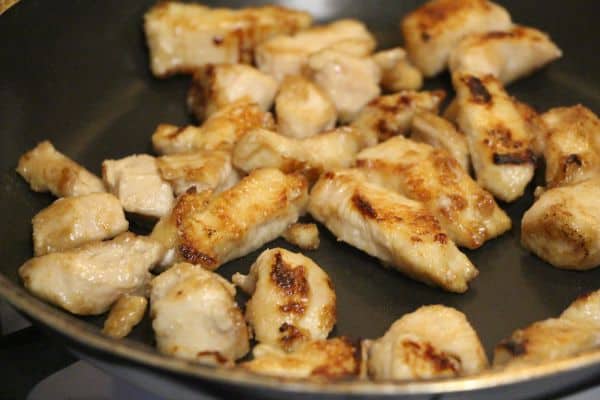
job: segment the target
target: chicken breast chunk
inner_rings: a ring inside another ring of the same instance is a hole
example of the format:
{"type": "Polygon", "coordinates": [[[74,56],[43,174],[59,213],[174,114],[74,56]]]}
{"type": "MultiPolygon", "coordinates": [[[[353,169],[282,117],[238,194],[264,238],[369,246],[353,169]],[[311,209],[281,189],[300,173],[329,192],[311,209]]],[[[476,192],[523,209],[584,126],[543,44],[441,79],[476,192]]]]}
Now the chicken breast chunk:
{"type": "Polygon", "coordinates": [[[63,154],[56,150],[52,144],[48,141],[43,141],[34,148],[20,157],[16,171],[29,183],[32,190],[38,192],[44,192],[49,191],[58,197],[65,197],[76,196],[106,191],[103,182],[96,176],[63,154]]]}
{"type": "Polygon", "coordinates": [[[488,362],[482,345],[476,333],[463,313],[455,309],[441,305],[422,306],[394,322],[384,336],[372,342],[368,350],[368,371],[370,376],[375,379],[421,380],[475,374],[487,368],[488,362]]]}
{"type": "Polygon", "coordinates": [[[532,137],[527,124],[514,101],[504,90],[501,83],[490,74],[480,78],[467,74],[454,75],[453,82],[457,92],[458,110],[457,120],[459,128],[466,134],[471,156],[471,160],[476,174],[478,183],[498,198],[508,202],[513,201],[522,196],[526,187],[533,177],[535,165],[535,156],[533,150],[532,137]]]}
{"type": "Polygon", "coordinates": [[[388,189],[396,191],[413,200],[421,202],[437,219],[450,238],[459,245],[473,249],[481,246],[484,242],[505,232],[511,227],[511,220],[496,203],[492,195],[477,185],[468,174],[449,153],[444,150],[434,148],[424,143],[418,143],[401,136],[397,136],[375,146],[364,150],[358,154],[356,164],[369,182],[378,184],[388,189]]]}
{"type": "Polygon", "coordinates": [[[133,293],[141,289],[149,282],[151,275],[149,271],[163,256],[164,250],[158,242],[145,237],[136,236],[130,233],[124,233],[109,241],[90,243],[76,249],[54,253],[32,258],[19,268],[19,274],[26,288],[35,295],[72,313],[80,315],[97,315],[106,312],[121,295],[133,293]]]}
{"type": "Polygon", "coordinates": [[[313,223],[296,223],[291,225],[282,235],[283,238],[290,243],[295,245],[304,250],[315,250],[319,247],[320,243],[319,233],[317,225],[313,223]]]}
{"type": "Polygon", "coordinates": [[[178,263],[152,280],[151,285],[151,308],[152,326],[155,332],[158,350],[167,355],[214,364],[229,364],[245,355],[249,350],[249,334],[243,316],[234,299],[236,288],[217,274],[207,271],[200,266],[187,263],[178,263]]]}
{"type": "Polygon", "coordinates": [[[197,4],[170,1],[158,3],[144,15],[144,29],[150,54],[150,65],[154,76],[162,77],[177,73],[188,73],[208,63],[225,63],[252,62],[254,49],[259,43],[272,36],[280,34],[290,34],[311,25],[313,18],[307,13],[276,6],[267,6],[234,10],[222,8],[211,8],[197,4]]]}
{"type": "Polygon", "coordinates": [[[464,254],[460,252],[441,227],[439,221],[420,204],[401,195],[362,180],[359,172],[348,171],[326,172],[312,189],[308,209],[312,216],[334,233],[339,240],[344,241],[364,251],[412,278],[430,285],[434,285],[453,292],[465,292],[468,288],[468,282],[479,273],[464,254]]]}
{"type": "Polygon", "coordinates": [[[108,239],[126,231],[129,225],[126,219],[120,201],[114,196],[107,193],[94,193],[86,195],[59,199],[37,214],[32,220],[33,230],[34,254],[38,256],[58,251],[62,251],[77,247],[92,241],[108,239]]]}
{"type": "Polygon", "coordinates": [[[146,310],[148,301],[145,297],[141,296],[127,294],[120,297],[113,305],[103,327],[103,333],[114,338],[121,338],[126,337],[137,324],[142,320],[146,310]]]}
{"type": "Polygon", "coordinates": [[[380,85],[386,90],[391,92],[395,92],[403,90],[416,90],[420,89],[423,83],[423,77],[421,73],[408,59],[404,49],[399,47],[377,52],[373,56],[374,60],[380,68],[382,73],[380,85]]]}
{"type": "Polygon", "coordinates": [[[233,282],[251,296],[246,305],[246,319],[252,328],[255,340],[261,343],[277,346],[287,351],[291,351],[306,341],[326,339],[336,322],[336,297],[332,283],[327,274],[315,262],[299,253],[294,253],[281,248],[265,250],[257,259],[246,276],[236,273],[233,277],[233,282]]]}
{"type": "Polygon", "coordinates": [[[410,58],[426,77],[431,77],[445,69],[452,49],[465,37],[470,34],[506,30],[512,27],[510,15],[504,8],[488,0],[430,0],[422,6],[405,16],[400,24],[407,52],[410,58]]]}

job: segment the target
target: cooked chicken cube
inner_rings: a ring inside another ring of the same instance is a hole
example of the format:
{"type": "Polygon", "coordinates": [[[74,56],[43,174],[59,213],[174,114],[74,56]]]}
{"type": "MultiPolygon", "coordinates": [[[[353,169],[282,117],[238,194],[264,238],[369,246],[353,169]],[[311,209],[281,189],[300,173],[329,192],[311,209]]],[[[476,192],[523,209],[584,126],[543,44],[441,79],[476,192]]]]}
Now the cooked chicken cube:
{"type": "Polygon", "coordinates": [[[306,341],[326,339],[336,322],[336,297],[332,283],[327,274],[315,262],[299,253],[294,253],[281,248],[265,250],[251,267],[248,275],[235,274],[231,280],[251,296],[246,305],[246,319],[252,328],[256,340],[261,343],[277,346],[287,351],[291,351],[306,341]]]}
{"type": "Polygon", "coordinates": [[[308,342],[301,345],[292,353],[286,352],[277,347],[263,344],[257,345],[253,350],[253,360],[242,363],[241,367],[255,373],[279,377],[301,379],[311,378],[331,380],[358,375],[360,370],[360,358],[359,349],[346,338],[342,337],[328,340],[320,340],[308,342]]]}
{"type": "Polygon", "coordinates": [[[384,336],[372,342],[368,351],[368,374],[375,379],[390,379],[419,380],[475,374],[485,369],[488,365],[487,357],[478,336],[463,313],[453,308],[437,305],[421,307],[394,322],[384,336]]]}
{"type": "Polygon", "coordinates": [[[410,138],[416,141],[426,143],[436,148],[444,149],[449,152],[465,171],[469,172],[469,150],[465,134],[458,130],[454,124],[432,112],[426,111],[415,114],[412,121],[410,138]]]}
{"type": "Polygon", "coordinates": [[[399,47],[378,52],[373,55],[373,58],[380,68],[382,73],[381,84],[384,89],[391,92],[395,92],[403,90],[416,90],[420,89],[423,83],[423,77],[419,69],[412,65],[408,59],[405,50],[399,47]]]}
{"type": "Polygon", "coordinates": [[[319,232],[316,224],[312,223],[295,223],[290,226],[282,235],[283,238],[290,243],[295,245],[304,250],[315,250],[320,246],[319,232]]]}
{"type": "Polygon", "coordinates": [[[114,338],[122,338],[127,336],[131,331],[142,319],[145,313],[148,301],[145,297],[127,294],[120,297],[113,305],[103,327],[103,333],[114,338]]]}
{"type": "Polygon", "coordinates": [[[466,134],[472,162],[479,184],[498,198],[508,202],[513,201],[522,196],[526,187],[533,177],[535,165],[535,156],[533,151],[532,137],[527,124],[514,101],[506,92],[499,81],[490,74],[480,78],[469,74],[456,74],[453,80],[457,92],[458,110],[457,120],[459,128],[466,134]]]}
{"type": "Polygon", "coordinates": [[[160,218],[168,213],[173,206],[174,200],[172,188],[160,175],[155,158],[148,155],[143,154],[129,156],[119,160],[105,160],[102,165],[103,179],[111,192],[118,197],[124,209],[129,212],[145,216],[160,218]]]}
{"type": "Polygon", "coordinates": [[[324,224],[339,240],[344,241],[364,251],[412,278],[454,292],[465,292],[468,288],[468,282],[477,276],[478,272],[465,255],[461,253],[443,230],[438,220],[419,203],[403,196],[365,181],[357,171],[340,171],[324,173],[312,189],[308,209],[314,218],[324,224]]]}
{"type": "Polygon", "coordinates": [[[220,8],[211,8],[200,5],[172,1],[168,2],[160,2],[149,10],[144,17],[144,28],[150,53],[151,68],[154,75],[162,77],[177,73],[188,73],[208,63],[225,63],[252,62],[254,48],[261,42],[272,36],[280,34],[290,34],[311,25],[313,18],[307,13],[276,6],[268,6],[235,10],[220,8]]]}
{"type": "Polygon", "coordinates": [[[459,245],[473,249],[481,246],[484,242],[505,232],[511,227],[511,220],[496,203],[492,195],[478,186],[469,175],[448,152],[423,143],[418,143],[401,136],[397,136],[375,146],[364,150],[357,155],[356,165],[370,182],[398,192],[410,199],[421,202],[437,219],[450,238],[459,245]]]}
{"type": "Polygon", "coordinates": [[[125,217],[121,204],[115,196],[107,193],[94,193],[87,195],[59,199],[37,214],[32,220],[33,230],[34,254],[38,256],[58,251],[62,251],[77,247],[92,241],[108,239],[126,231],[128,227],[128,222],[125,217]]]}
{"type": "Polygon", "coordinates": [[[241,64],[210,64],[194,72],[191,87],[188,93],[187,101],[188,107],[201,122],[218,110],[232,103],[242,100],[255,103],[264,111],[268,111],[271,107],[279,84],[274,78],[250,66],[241,64]]]}
{"type": "Polygon", "coordinates": [[[332,47],[339,51],[361,56],[366,56],[372,52],[376,44],[375,39],[362,22],[356,20],[346,19],[333,22],[329,24],[310,28],[299,32],[292,36],[278,36],[265,41],[257,47],[255,55],[258,68],[281,81],[288,75],[299,75],[307,63],[310,55],[323,49],[332,47]]]}
{"type": "Polygon", "coordinates": [[[276,129],[272,114],[262,111],[258,105],[244,101],[240,101],[227,106],[213,114],[200,127],[194,126],[179,127],[167,124],[160,124],[152,136],[153,147],[160,154],[167,154],[182,153],[203,150],[212,150],[220,148],[224,150],[231,150],[236,141],[250,130],[255,128],[276,129]]]}
{"type": "Polygon", "coordinates": [[[103,182],[96,176],[63,154],[56,150],[52,144],[48,141],[43,141],[34,148],[20,157],[16,171],[30,184],[32,190],[39,192],[51,191],[56,197],[65,197],[76,196],[106,191],[103,182]]]}
{"type": "Polygon", "coordinates": [[[235,301],[235,288],[228,281],[216,274],[203,269],[200,265],[194,265],[187,263],[178,263],[152,280],[151,285],[151,310],[152,326],[155,332],[158,351],[181,358],[188,359],[214,364],[229,364],[245,355],[249,350],[249,333],[242,314],[235,301]]]}
{"type": "Polygon", "coordinates": [[[142,288],[149,282],[151,275],[149,271],[163,256],[164,250],[158,242],[145,237],[136,236],[130,233],[124,233],[109,241],[89,243],[81,247],[63,252],[57,252],[32,258],[19,268],[19,274],[23,280],[25,287],[35,295],[72,313],[82,315],[95,315],[105,313],[121,295],[133,293],[142,288]]]}
{"type": "Polygon", "coordinates": [[[300,139],[308,137],[333,128],[337,119],[337,114],[335,105],[323,90],[306,78],[299,75],[287,76],[283,81],[275,101],[275,110],[277,118],[278,132],[286,136],[300,139]]]}
{"type": "Polygon", "coordinates": [[[453,48],[465,37],[470,34],[504,30],[511,28],[512,24],[509,13],[502,7],[488,0],[432,0],[405,16],[401,23],[401,27],[407,52],[410,58],[427,78],[433,76],[445,69],[448,59],[453,48]]]}
{"type": "Polygon", "coordinates": [[[407,134],[409,130],[414,116],[417,112],[426,111],[437,113],[440,104],[445,97],[445,92],[440,90],[427,92],[404,91],[390,95],[381,96],[375,99],[362,109],[351,125],[363,132],[368,132],[373,135],[377,136],[379,141],[383,141],[393,136],[407,134]]]}
{"type": "Polygon", "coordinates": [[[452,50],[449,60],[449,67],[452,73],[462,72],[480,76],[490,74],[497,77],[504,85],[527,75],[562,56],[561,51],[546,34],[536,29],[523,26],[514,26],[509,29],[470,35],[466,37],[452,50]]]}

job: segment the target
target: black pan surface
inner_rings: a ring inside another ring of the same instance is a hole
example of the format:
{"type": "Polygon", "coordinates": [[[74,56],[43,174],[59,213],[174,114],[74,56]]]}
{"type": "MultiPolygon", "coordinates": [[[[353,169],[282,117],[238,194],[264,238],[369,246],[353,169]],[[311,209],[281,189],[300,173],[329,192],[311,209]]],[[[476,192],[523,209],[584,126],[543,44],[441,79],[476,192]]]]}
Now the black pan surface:
{"type": "MultiPolygon", "coordinates": [[[[31,192],[26,184],[14,171],[19,156],[40,141],[50,139],[56,147],[98,174],[102,160],[151,151],[150,136],[158,123],[186,124],[193,121],[186,111],[184,100],[189,81],[186,76],[157,81],[150,75],[141,24],[142,13],[154,2],[141,0],[89,2],[85,1],[53,2],[34,0],[24,0],[0,17],[0,163],[1,167],[0,292],[35,320],[66,336],[79,351],[93,358],[123,363],[127,355],[116,351],[119,345],[96,336],[104,317],[85,318],[84,337],[93,336],[106,345],[101,351],[98,344],[64,331],[66,326],[81,327],[74,318],[36,300],[15,288],[20,285],[16,269],[32,255],[31,218],[54,199],[50,195],[31,192]],[[68,322],[64,326],[50,323],[53,317],[68,322]]],[[[347,245],[340,243],[321,225],[321,248],[307,254],[327,271],[335,285],[338,298],[338,323],[333,334],[365,338],[379,337],[400,316],[425,304],[441,303],[463,311],[478,332],[489,355],[496,343],[517,328],[559,314],[577,295],[600,288],[600,269],[582,273],[554,269],[519,246],[520,217],[532,203],[532,188],[542,182],[539,176],[524,197],[511,204],[501,204],[513,220],[513,230],[467,255],[481,271],[466,295],[451,294],[413,281],[396,272],[383,269],[376,260],[347,245]]],[[[551,107],[581,103],[600,114],[600,58],[598,46],[600,3],[593,1],[564,2],[560,1],[498,1],[508,8],[515,21],[547,31],[564,51],[564,57],[547,68],[508,87],[511,94],[542,111],[551,107]]],[[[354,2],[349,0],[303,1],[288,0],[277,3],[309,10],[321,22],[345,16],[362,19],[376,35],[381,48],[402,44],[398,28],[399,17],[423,2],[403,1],[354,2]]],[[[152,332],[148,321],[143,321],[131,335],[131,348],[150,354],[154,353],[152,332]]],[[[219,272],[228,279],[236,271],[247,272],[258,251],[222,267],[219,272]]],[[[594,363],[578,375],[580,379],[600,376],[600,364],[594,363]]],[[[427,82],[426,88],[450,88],[448,75],[427,82]]],[[[209,3],[236,7],[251,4],[243,1],[214,1],[209,3]]],[[[261,389],[261,379],[255,378],[256,390],[273,395],[277,393],[273,387],[261,389]]],[[[566,372],[561,375],[562,387],[576,381],[566,372]]],[[[409,393],[401,385],[385,388],[399,394],[409,393]]],[[[280,240],[267,245],[297,249],[280,240]]],[[[181,372],[167,375],[174,383],[181,379],[181,372]]],[[[217,378],[219,384],[234,387],[236,383],[217,378]]],[[[441,385],[431,391],[448,390],[441,385]]],[[[156,374],[156,365],[148,369],[156,374]]],[[[537,388],[547,391],[551,385],[537,388]]],[[[369,393],[377,393],[372,385],[369,393]]]]}

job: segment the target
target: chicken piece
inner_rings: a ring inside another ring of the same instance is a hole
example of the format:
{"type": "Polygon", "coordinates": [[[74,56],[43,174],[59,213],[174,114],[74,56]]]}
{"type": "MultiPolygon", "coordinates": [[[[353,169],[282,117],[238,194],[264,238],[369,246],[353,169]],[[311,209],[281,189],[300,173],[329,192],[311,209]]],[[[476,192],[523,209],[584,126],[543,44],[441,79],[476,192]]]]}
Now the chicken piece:
{"type": "Polygon", "coordinates": [[[401,195],[367,182],[361,176],[359,171],[346,171],[324,173],[311,191],[308,209],[312,216],[327,227],[340,240],[348,243],[379,259],[412,278],[430,285],[435,285],[452,292],[465,292],[468,288],[468,282],[477,276],[478,272],[465,255],[458,250],[456,246],[442,229],[439,221],[420,204],[401,195]]]}
{"type": "Polygon", "coordinates": [[[459,164],[467,173],[469,170],[469,150],[465,134],[458,130],[454,124],[432,112],[426,111],[415,114],[412,121],[410,138],[415,141],[426,143],[436,148],[445,149],[459,164]]]}
{"type": "Polygon", "coordinates": [[[200,265],[212,271],[230,260],[246,255],[279,236],[304,213],[308,197],[306,180],[301,176],[287,175],[276,169],[269,168],[256,170],[233,187],[213,197],[206,193],[187,193],[178,199],[171,213],[160,221],[152,233],[152,237],[161,242],[166,248],[175,250],[174,259],[200,265]]]}
{"type": "Polygon", "coordinates": [[[341,122],[351,122],[363,107],[380,94],[380,88],[378,84],[381,78],[381,73],[379,68],[372,58],[364,57],[359,57],[339,51],[326,49],[313,54],[309,57],[306,71],[309,77],[324,90],[334,103],[341,122]]]}
{"type": "Polygon", "coordinates": [[[218,193],[230,188],[238,182],[240,178],[239,174],[232,166],[230,152],[219,150],[207,150],[188,153],[176,154],[168,155],[157,158],[157,166],[162,178],[170,183],[176,195],[180,195],[191,187],[195,187],[199,191],[210,189],[216,193],[218,193]]]}
{"type": "Polygon", "coordinates": [[[152,275],[148,272],[162,258],[164,250],[158,242],[145,237],[136,236],[130,233],[124,233],[109,241],[89,243],[76,249],[48,254],[30,259],[19,268],[19,274],[26,288],[35,295],[72,313],[80,315],[97,315],[106,312],[121,295],[133,293],[146,285],[152,275]]]}
{"type": "Polygon", "coordinates": [[[306,78],[299,75],[287,76],[283,81],[275,101],[275,110],[277,117],[278,132],[286,136],[301,139],[312,136],[321,132],[334,128],[337,118],[335,105],[323,90],[306,78]]]}
{"type": "Polygon", "coordinates": [[[47,141],[43,141],[34,148],[20,157],[16,171],[29,183],[32,190],[38,192],[44,192],[49,191],[58,197],[63,197],[78,196],[93,193],[106,192],[103,182],[99,178],[66,156],[55,149],[51,142],[47,141]]]}
{"type": "Polygon", "coordinates": [[[235,301],[235,287],[217,274],[204,270],[200,265],[194,265],[187,263],[178,263],[152,280],[151,285],[151,310],[152,326],[155,332],[158,350],[163,354],[213,364],[232,364],[233,361],[242,357],[249,351],[249,333],[242,314],[235,301]]]}
{"type": "Polygon", "coordinates": [[[510,230],[511,220],[496,203],[492,195],[477,185],[469,175],[448,152],[423,143],[418,143],[398,135],[376,146],[364,150],[357,155],[356,165],[364,175],[368,181],[397,192],[411,199],[422,203],[429,212],[435,216],[450,239],[459,245],[472,249],[480,247],[484,242],[510,230]]]}
{"type": "Polygon", "coordinates": [[[37,214],[32,220],[33,230],[34,254],[40,256],[49,253],[71,249],[92,241],[108,239],[126,231],[129,225],[119,201],[115,196],[107,193],[94,193],[86,195],[59,199],[37,214]]]}
{"type": "Polygon", "coordinates": [[[312,17],[308,13],[276,6],[267,6],[234,10],[222,8],[211,8],[200,5],[172,1],[156,3],[144,16],[144,28],[150,55],[151,70],[155,76],[163,77],[177,73],[190,73],[195,69],[209,63],[252,63],[254,48],[260,43],[270,37],[280,34],[291,34],[312,25],[312,17]]]}
{"type": "Polygon", "coordinates": [[[567,319],[575,322],[588,323],[600,326],[600,289],[580,296],[570,304],[568,308],[564,310],[560,317],[562,319],[567,319]]]}
{"type": "Polygon", "coordinates": [[[295,223],[290,226],[282,235],[283,238],[290,243],[295,245],[303,250],[317,250],[320,244],[319,233],[316,223],[295,223]]]}
{"type": "Polygon", "coordinates": [[[491,74],[500,80],[503,84],[507,84],[527,75],[560,57],[563,53],[551,40],[548,35],[536,29],[523,26],[514,26],[507,30],[494,31],[470,35],[464,38],[452,51],[449,58],[449,68],[452,73],[460,72],[480,76],[491,74]]]}
{"type": "Polygon", "coordinates": [[[325,340],[320,340],[303,343],[292,353],[286,352],[274,346],[259,344],[253,350],[253,360],[242,363],[241,367],[252,372],[264,375],[286,378],[305,379],[309,378],[330,380],[359,375],[360,366],[360,356],[359,349],[346,338],[342,337],[325,340]]]}
{"type": "Polygon", "coordinates": [[[112,307],[104,325],[102,332],[107,335],[116,338],[122,338],[127,336],[131,331],[142,319],[146,310],[148,301],[145,297],[133,295],[122,295],[115,303],[112,307]]]}
{"type": "Polygon", "coordinates": [[[155,158],[148,155],[142,154],[129,156],[118,160],[105,160],[102,164],[102,173],[104,181],[109,189],[120,201],[124,209],[129,212],[145,216],[159,218],[168,213],[173,205],[174,199],[171,187],[160,175],[155,158]]]}
{"type": "Polygon", "coordinates": [[[408,59],[403,48],[398,47],[374,53],[373,58],[380,68],[382,73],[381,84],[384,89],[391,92],[397,92],[403,90],[416,90],[420,89],[423,83],[423,77],[421,73],[408,59]]]}
{"type": "Polygon", "coordinates": [[[490,1],[484,0],[431,0],[403,18],[401,28],[407,52],[410,58],[426,77],[434,76],[445,69],[452,49],[467,35],[492,31],[500,31],[510,29],[512,25],[509,13],[502,7],[490,1]]]}
{"type": "Polygon", "coordinates": [[[202,121],[220,109],[230,104],[241,100],[256,103],[262,111],[268,111],[272,106],[279,84],[275,79],[249,65],[237,64],[209,64],[199,69],[193,74],[192,85],[188,93],[187,101],[188,107],[198,120],[202,121]]]}
{"type": "Polygon", "coordinates": [[[381,96],[375,99],[362,109],[351,125],[361,131],[378,137],[378,141],[384,141],[393,136],[407,134],[409,130],[414,116],[417,112],[426,111],[437,113],[439,106],[445,97],[445,92],[441,90],[420,92],[410,91],[404,91],[394,94],[381,96]]]}
{"type": "Polygon", "coordinates": [[[455,309],[441,305],[424,306],[394,322],[384,336],[374,341],[368,351],[368,371],[370,376],[378,380],[390,379],[405,380],[422,380],[475,374],[487,368],[488,360],[478,336],[463,313],[455,309]]]}
{"type": "Polygon", "coordinates": [[[233,282],[251,296],[246,305],[246,319],[252,328],[255,340],[261,343],[277,346],[286,351],[292,351],[306,341],[326,339],[336,322],[336,297],[332,283],[325,271],[310,259],[299,253],[294,253],[281,248],[264,250],[251,267],[248,276],[237,273],[232,278],[233,282]]]}
{"type": "Polygon", "coordinates": [[[600,178],[595,178],[574,185],[559,187],[545,191],[523,216],[521,227],[521,241],[523,246],[557,268],[583,270],[594,268],[600,265],[600,214],[597,210],[600,193],[600,178]]]}
{"type": "Polygon", "coordinates": [[[263,112],[258,105],[244,101],[239,101],[227,106],[213,114],[200,127],[194,126],[179,127],[167,124],[160,124],[152,136],[153,147],[160,154],[166,154],[183,153],[195,151],[220,149],[231,150],[236,142],[250,130],[255,128],[276,129],[272,114],[263,112]]]}
{"type": "Polygon", "coordinates": [[[350,19],[344,19],[325,25],[313,27],[299,32],[292,36],[279,36],[269,39],[257,46],[255,54],[257,67],[262,71],[281,81],[288,75],[299,75],[307,63],[310,55],[324,49],[333,47],[335,50],[361,56],[366,56],[372,52],[376,45],[375,39],[362,22],[350,19]]]}
{"type": "Polygon", "coordinates": [[[473,165],[479,184],[501,200],[511,202],[522,196],[526,187],[533,177],[535,165],[535,156],[533,151],[532,138],[526,122],[512,98],[508,96],[501,84],[495,77],[488,75],[480,78],[469,74],[456,74],[453,79],[454,85],[457,92],[458,109],[457,122],[459,127],[466,135],[473,165]]]}

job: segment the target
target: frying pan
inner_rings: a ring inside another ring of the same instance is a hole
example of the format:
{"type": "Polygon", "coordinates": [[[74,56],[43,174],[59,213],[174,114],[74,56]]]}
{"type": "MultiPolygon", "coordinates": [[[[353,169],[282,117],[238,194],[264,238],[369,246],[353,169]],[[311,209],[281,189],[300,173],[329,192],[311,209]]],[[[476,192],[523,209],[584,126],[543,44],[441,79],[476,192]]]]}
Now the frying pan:
{"type": "MultiPolygon", "coordinates": [[[[52,2],[37,0],[24,0],[0,17],[0,127],[1,200],[0,295],[37,324],[58,336],[77,354],[170,398],[186,398],[200,391],[243,394],[244,398],[287,398],[373,396],[418,399],[465,398],[521,398],[545,396],[597,381],[600,376],[600,352],[593,353],[516,372],[487,373],[480,376],[425,382],[372,382],[353,380],[331,383],[305,383],[255,376],[242,371],[208,367],[162,356],[155,351],[150,323],[145,319],[126,340],[118,341],[104,337],[98,332],[104,317],[76,318],[25,293],[17,276],[17,268],[32,255],[30,218],[53,200],[50,195],[31,192],[25,182],[13,171],[20,155],[41,140],[50,139],[56,147],[98,174],[102,160],[151,151],[150,136],[158,122],[184,124],[192,122],[183,105],[190,78],[153,79],[150,73],[140,18],[153,2],[142,0],[90,2],[86,1],[52,2]]],[[[517,328],[558,314],[577,296],[600,287],[600,269],[582,273],[555,269],[523,250],[519,244],[520,217],[532,203],[532,188],[541,182],[539,175],[524,197],[511,204],[500,204],[513,219],[514,229],[477,250],[466,252],[481,272],[466,294],[452,294],[417,283],[394,271],[383,269],[378,261],[344,243],[340,243],[321,225],[321,248],[307,254],[329,273],[338,294],[338,323],[333,334],[360,338],[379,338],[394,320],[422,305],[441,303],[463,311],[479,334],[489,355],[496,343],[517,328]]],[[[545,69],[508,87],[509,93],[541,110],[556,106],[581,103],[600,113],[600,59],[597,49],[599,3],[593,1],[577,2],[517,0],[500,2],[510,10],[514,20],[547,31],[565,52],[564,58],[545,69]]],[[[402,43],[397,29],[399,18],[422,2],[404,1],[355,2],[349,0],[305,1],[280,1],[282,5],[307,9],[320,21],[352,16],[366,22],[384,48],[402,43]]],[[[218,272],[229,279],[235,271],[246,272],[259,251],[223,266],[218,272]]],[[[447,74],[426,83],[426,88],[450,88],[447,74]]],[[[218,4],[234,7],[249,5],[238,1],[223,1],[218,4]]],[[[295,249],[279,240],[267,245],[295,249]]]]}

